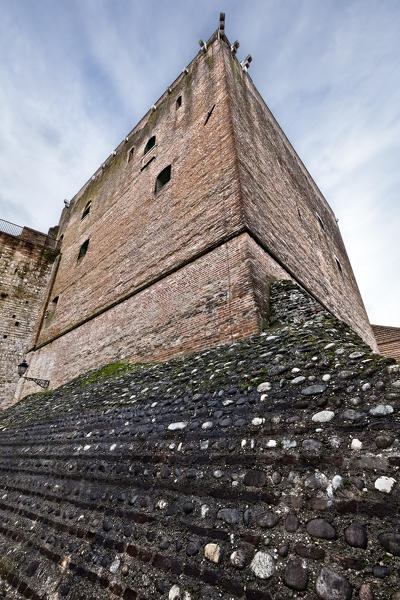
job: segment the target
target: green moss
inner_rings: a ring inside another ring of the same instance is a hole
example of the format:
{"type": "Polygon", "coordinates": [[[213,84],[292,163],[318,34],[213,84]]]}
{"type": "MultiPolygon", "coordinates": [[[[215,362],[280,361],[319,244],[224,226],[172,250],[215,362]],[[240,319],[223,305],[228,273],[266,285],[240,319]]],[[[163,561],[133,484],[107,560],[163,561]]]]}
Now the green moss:
{"type": "Polygon", "coordinates": [[[210,68],[214,67],[213,66],[213,57],[210,53],[207,57],[206,62],[207,62],[207,66],[210,68]]]}
{"type": "Polygon", "coordinates": [[[84,386],[91,384],[102,378],[113,377],[119,377],[129,372],[132,372],[138,368],[138,366],[131,363],[119,362],[106,365],[100,369],[88,375],[87,377],[80,381],[80,384],[84,386]]]}
{"type": "Polygon", "coordinates": [[[5,578],[9,575],[15,571],[17,565],[10,558],[6,556],[2,556],[0,559],[0,575],[5,578]]]}
{"type": "Polygon", "coordinates": [[[147,125],[148,125],[149,130],[150,132],[153,128],[157,120],[158,116],[158,110],[156,107],[156,110],[152,111],[149,117],[147,125]]]}

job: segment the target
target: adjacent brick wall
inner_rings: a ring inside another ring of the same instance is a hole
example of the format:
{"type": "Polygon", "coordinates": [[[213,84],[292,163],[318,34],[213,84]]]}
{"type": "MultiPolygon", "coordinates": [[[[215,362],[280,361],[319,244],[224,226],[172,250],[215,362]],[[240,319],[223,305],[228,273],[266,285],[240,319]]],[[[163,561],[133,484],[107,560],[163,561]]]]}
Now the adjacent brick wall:
{"type": "Polygon", "coordinates": [[[375,325],[371,325],[379,348],[379,352],[385,356],[393,358],[400,362],[400,328],[396,327],[385,326],[375,325]]]}
{"type": "Polygon", "coordinates": [[[0,409],[11,403],[18,380],[17,367],[24,357],[25,352],[32,342],[32,332],[39,316],[41,306],[46,294],[46,288],[55,254],[49,247],[48,239],[45,235],[25,227],[20,236],[16,237],[0,232],[0,388],[0,409]]]}

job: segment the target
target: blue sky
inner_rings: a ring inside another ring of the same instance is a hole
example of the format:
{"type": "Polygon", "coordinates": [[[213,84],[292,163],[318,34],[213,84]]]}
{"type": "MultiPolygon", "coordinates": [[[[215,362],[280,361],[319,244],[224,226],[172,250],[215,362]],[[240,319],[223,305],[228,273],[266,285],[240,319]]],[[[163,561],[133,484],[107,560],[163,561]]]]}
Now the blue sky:
{"type": "Polygon", "coordinates": [[[340,228],[372,323],[400,326],[400,202],[400,2],[396,0],[257,0],[216,2],[204,0],[0,0],[0,218],[45,231],[58,221],[64,198],[71,198],[189,62],[198,51],[198,40],[208,38],[218,25],[219,11],[225,11],[227,37],[240,40],[239,59],[250,53],[254,57],[249,72],[255,84],[338,217],[340,228]]]}

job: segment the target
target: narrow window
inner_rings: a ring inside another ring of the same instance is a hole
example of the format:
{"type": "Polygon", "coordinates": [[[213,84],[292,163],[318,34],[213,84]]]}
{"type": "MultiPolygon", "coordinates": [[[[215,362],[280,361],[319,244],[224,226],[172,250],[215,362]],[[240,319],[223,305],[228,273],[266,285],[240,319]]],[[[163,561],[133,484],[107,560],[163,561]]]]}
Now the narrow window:
{"type": "Polygon", "coordinates": [[[171,176],[171,165],[169,165],[161,171],[156,179],[155,190],[156,193],[170,180],[171,176]]]}
{"type": "Polygon", "coordinates": [[[155,146],[156,140],[156,136],[152,136],[148,141],[146,144],[144,151],[144,155],[145,154],[151,149],[155,146]]]}
{"type": "Polygon", "coordinates": [[[316,213],[317,218],[320,226],[322,230],[323,229],[324,231],[325,227],[322,219],[318,213],[316,213]]]}
{"type": "Polygon", "coordinates": [[[341,274],[343,274],[343,272],[341,264],[338,258],[334,255],[334,257],[337,267],[341,274]]]}
{"type": "Polygon", "coordinates": [[[130,162],[130,161],[133,157],[134,151],[134,147],[131,147],[128,153],[128,162],[130,162]]]}
{"type": "Polygon", "coordinates": [[[179,96],[176,101],[176,110],[177,110],[181,107],[182,103],[182,96],[179,96]]]}
{"type": "Polygon", "coordinates": [[[86,255],[88,248],[89,243],[89,239],[87,239],[81,246],[79,251],[77,259],[78,261],[86,255]]]}
{"type": "Polygon", "coordinates": [[[83,212],[81,217],[81,221],[88,215],[91,209],[91,201],[89,201],[86,205],[83,212]]]}
{"type": "Polygon", "coordinates": [[[56,296],[49,305],[48,308],[46,315],[46,318],[49,318],[53,316],[56,310],[59,298],[60,297],[56,296]]]}

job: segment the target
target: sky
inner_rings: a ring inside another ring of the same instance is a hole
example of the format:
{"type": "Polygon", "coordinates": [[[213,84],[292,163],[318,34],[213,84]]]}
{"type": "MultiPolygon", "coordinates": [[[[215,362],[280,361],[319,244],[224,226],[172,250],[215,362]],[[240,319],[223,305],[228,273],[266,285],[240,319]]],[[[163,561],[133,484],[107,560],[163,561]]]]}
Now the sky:
{"type": "Polygon", "coordinates": [[[0,218],[43,231],[58,223],[64,199],[71,199],[197,53],[199,38],[206,40],[218,26],[220,10],[226,13],[226,34],[231,41],[240,40],[239,60],[251,53],[250,76],[337,216],[339,225],[371,323],[400,326],[400,0],[240,0],[56,0],[0,0],[0,218]]]}

